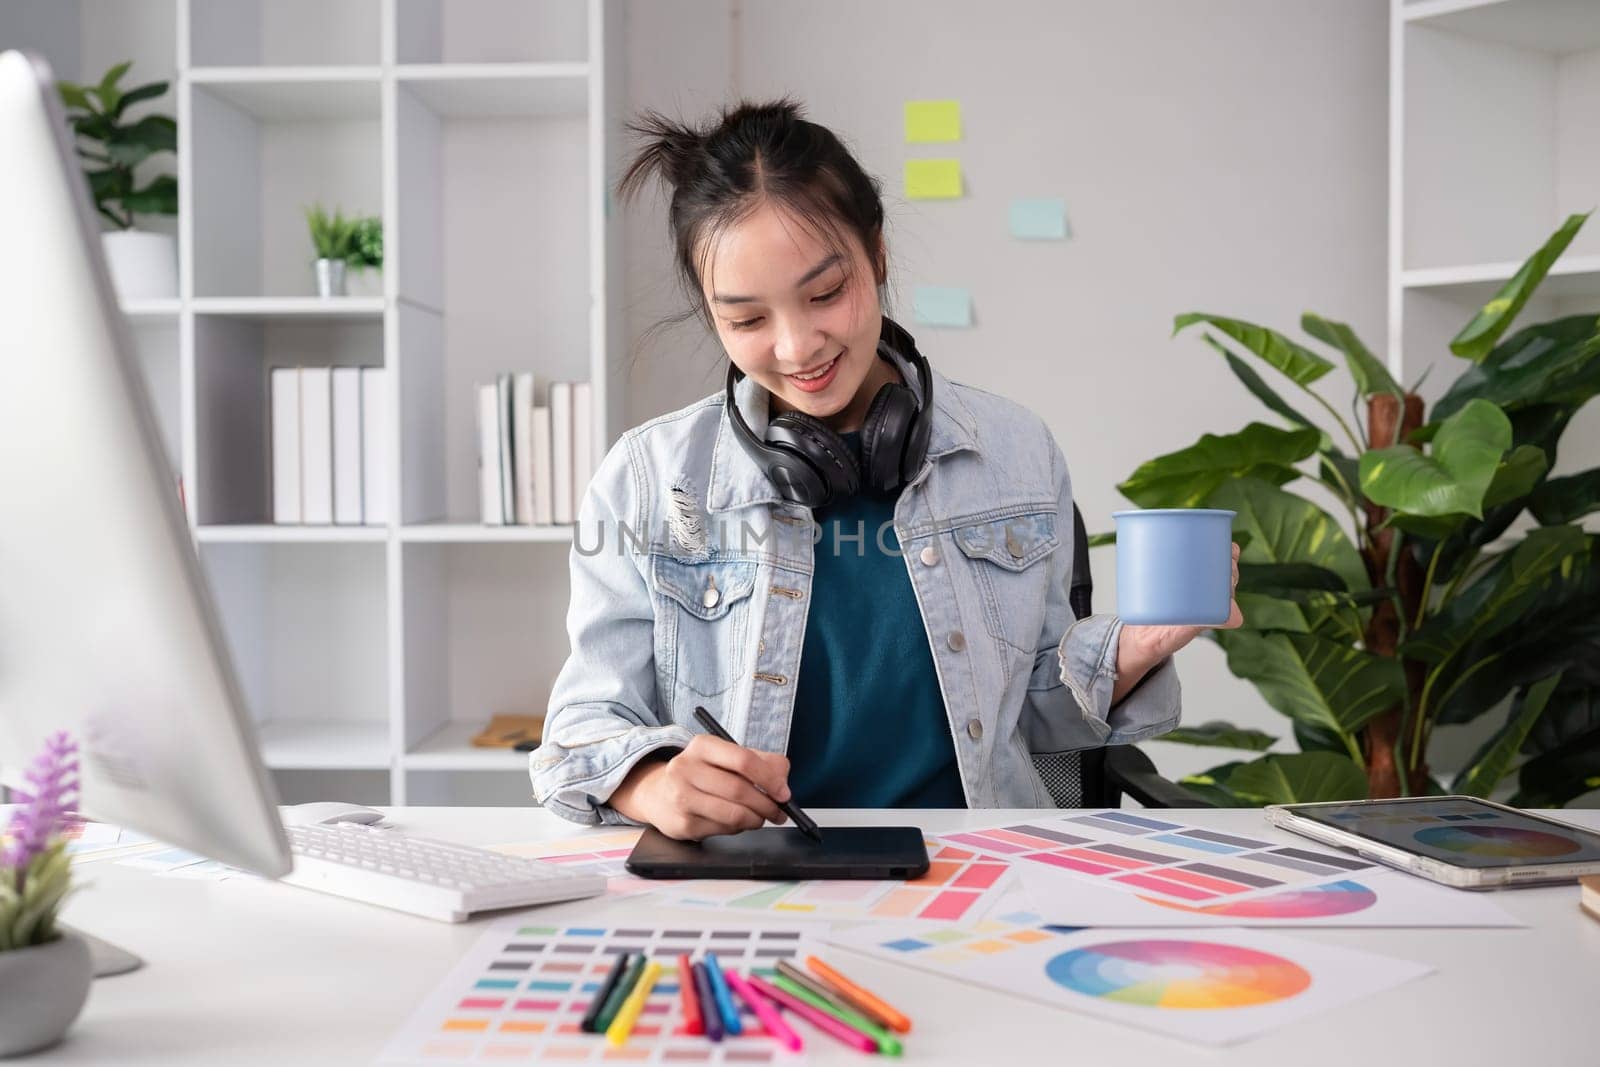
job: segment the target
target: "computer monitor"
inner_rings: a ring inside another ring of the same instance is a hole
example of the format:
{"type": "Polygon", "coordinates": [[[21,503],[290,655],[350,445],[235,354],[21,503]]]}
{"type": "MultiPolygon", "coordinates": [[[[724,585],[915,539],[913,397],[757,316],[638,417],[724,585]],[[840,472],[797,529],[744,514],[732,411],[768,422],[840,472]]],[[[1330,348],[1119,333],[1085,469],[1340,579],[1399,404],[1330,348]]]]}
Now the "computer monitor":
{"type": "Polygon", "coordinates": [[[0,676],[0,766],[16,772],[55,730],[68,729],[81,746],[81,809],[86,815],[132,828],[223,862],[274,877],[289,872],[292,862],[271,779],[266,771],[121,313],[113,295],[82,173],[49,68],[36,56],[0,51],[0,676]]]}

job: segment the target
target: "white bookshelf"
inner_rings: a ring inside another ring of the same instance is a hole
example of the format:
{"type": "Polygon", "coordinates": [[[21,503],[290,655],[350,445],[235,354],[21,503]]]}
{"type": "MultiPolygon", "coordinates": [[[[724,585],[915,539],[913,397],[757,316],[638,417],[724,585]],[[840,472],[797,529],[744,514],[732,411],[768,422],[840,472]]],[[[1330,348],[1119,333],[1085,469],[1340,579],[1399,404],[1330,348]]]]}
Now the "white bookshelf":
{"type": "MultiPolygon", "coordinates": [[[[1431,405],[1468,364],[1448,352],[1448,342],[1568,216],[1600,207],[1600,12],[1595,0],[1391,0],[1390,85],[1390,207],[1388,352],[1391,369],[1409,386],[1432,368],[1421,392],[1431,405]]],[[[1600,217],[1597,212],[1568,248],[1517,321],[1524,324],[1600,309],[1600,217]]],[[[1566,430],[1554,471],[1560,474],[1586,469],[1600,451],[1600,415],[1591,404],[1566,430]]]]}
{"type": "Polygon", "coordinates": [[[137,81],[171,77],[174,90],[154,105],[178,118],[180,297],[124,307],[265,756],[287,801],[347,797],[370,803],[529,803],[525,754],[474,748],[469,740],[495,712],[540,713],[565,655],[570,527],[485,527],[478,522],[474,385],[502,372],[534,371],[542,387],[552,379],[592,381],[596,456],[620,433],[620,222],[613,224],[606,193],[616,176],[621,103],[621,5],[612,0],[81,0],[82,68],[61,76],[95,79],[129,41],[137,81]],[[373,526],[279,526],[271,523],[267,370],[274,365],[386,366],[391,437],[390,522],[373,526]],[[385,269],[351,276],[350,297],[316,298],[303,207],[314,201],[384,218],[385,269]]]}

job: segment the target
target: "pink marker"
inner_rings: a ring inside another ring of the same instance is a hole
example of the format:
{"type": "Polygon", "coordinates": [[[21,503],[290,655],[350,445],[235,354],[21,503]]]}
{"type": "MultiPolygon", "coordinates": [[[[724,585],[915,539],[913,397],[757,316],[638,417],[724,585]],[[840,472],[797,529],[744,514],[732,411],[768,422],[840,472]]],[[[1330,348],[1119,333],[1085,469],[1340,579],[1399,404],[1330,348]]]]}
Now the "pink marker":
{"type": "Polygon", "coordinates": [[[777,988],[752,974],[747,980],[752,987],[772,1001],[795,1013],[834,1038],[863,1052],[874,1053],[878,1052],[878,1043],[870,1037],[851,1028],[823,1012],[777,988]]]}
{"type": "Polygon", "coordinates": [[[727,969],[722,974],[730,987],[752,1010],[768,1033],[792,1051],[801,1051],[803,1044],[801,1037],[781,1019],[778,1011],[768,999],[753,988],[735,971],[727,969]]]}

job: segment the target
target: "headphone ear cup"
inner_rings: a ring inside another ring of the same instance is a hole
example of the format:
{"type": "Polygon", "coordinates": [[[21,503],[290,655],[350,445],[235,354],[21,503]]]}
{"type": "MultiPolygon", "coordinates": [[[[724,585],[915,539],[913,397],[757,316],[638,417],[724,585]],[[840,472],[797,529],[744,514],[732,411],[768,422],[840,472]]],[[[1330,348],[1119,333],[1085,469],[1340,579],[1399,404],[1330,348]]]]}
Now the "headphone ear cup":
{"type": "Polygon", "coordinates": [[[903,474],[903,456],[908,434],[916,420],[917,408],[914,396],[906,386],[890,382],[879,389],[864,419],[862,437],[862,465],[867,482],[876,490],[886,492],[894,489],[906,480],[903,474]]]}
{"type": "Polygon", "coordinates": [[[854,495],[860,488],[860,469],[851,449],[839,434],[818,419],[800,412],[784,412],[771,419],[764,438],[769,447],[778,448],[792,455],[797,462],[804,463],[825,488],[825,494],[821,500],[794,501],[812,507],[821,507],[838,498],[854,495]]]}

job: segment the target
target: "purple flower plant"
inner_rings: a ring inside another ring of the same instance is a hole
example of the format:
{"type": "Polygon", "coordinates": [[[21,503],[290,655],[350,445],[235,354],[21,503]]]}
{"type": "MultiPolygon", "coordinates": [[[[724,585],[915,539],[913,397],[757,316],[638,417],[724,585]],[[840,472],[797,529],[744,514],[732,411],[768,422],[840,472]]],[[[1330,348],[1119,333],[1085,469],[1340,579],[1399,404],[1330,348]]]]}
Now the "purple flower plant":
{"type": "Polygon", "coordinates": [[[0,855],[0,867],[16,869],[19,878],[35,858],[49,847],[51,840],[74,820],[78,788],[78,747],[63,730],[47,739],[44,750],[36,757],[23,776],[32,788],[31,795],[17,791],[24,805],[13,814],[8,830],[10,840],[0,855]]]}

